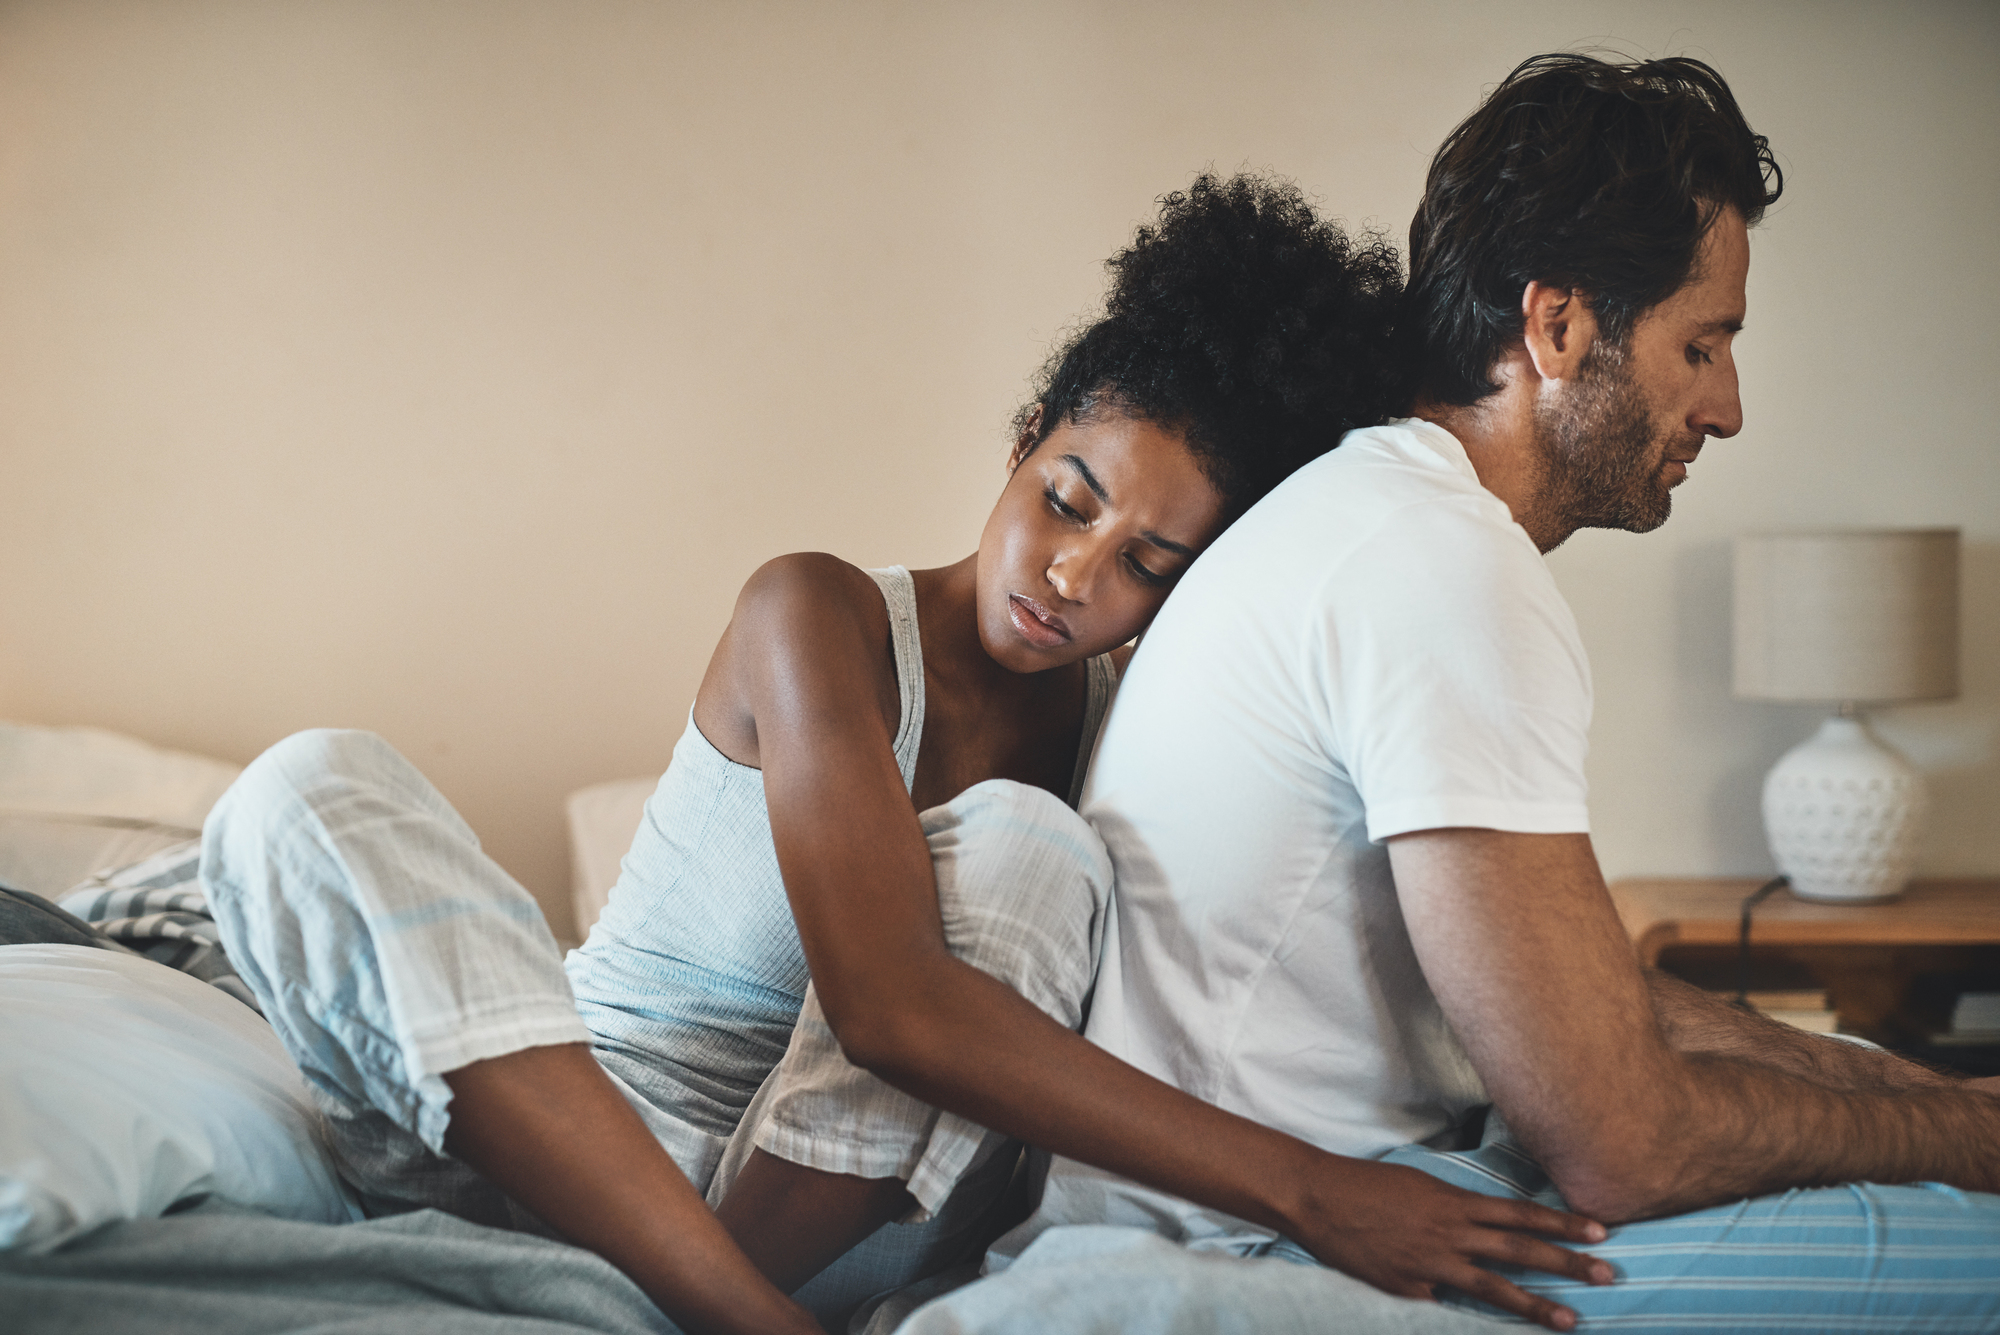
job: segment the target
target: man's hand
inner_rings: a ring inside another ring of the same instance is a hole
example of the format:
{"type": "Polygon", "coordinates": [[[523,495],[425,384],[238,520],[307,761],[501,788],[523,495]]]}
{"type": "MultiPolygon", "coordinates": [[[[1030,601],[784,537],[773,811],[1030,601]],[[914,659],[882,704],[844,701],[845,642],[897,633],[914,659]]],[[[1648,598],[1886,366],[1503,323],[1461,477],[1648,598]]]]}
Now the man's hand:
{"type": "Polygon", "coordinates": [[[1535,1232],[1582,1245],[1604,1241],[1606,1230],[1593,1221],[1531,1203],[1490,1197],[1459,1189],[1408,1166],[1349,1160],[1339,1162],[1337,1199],[1320,1219],[1300,1222],[1293,1237],[1319,1260],[1397,1297],[1435,1298],[1435,1288],[1445,1285],[1557,1332],[1575,1328],[1576,1312],[1526,1291],[1483,1266],[1485,1262],[1519,1266],[1593,1284],[1611,1284],[1614,1275],[1609,1263],[1527,1236],[1535,1232]]]}

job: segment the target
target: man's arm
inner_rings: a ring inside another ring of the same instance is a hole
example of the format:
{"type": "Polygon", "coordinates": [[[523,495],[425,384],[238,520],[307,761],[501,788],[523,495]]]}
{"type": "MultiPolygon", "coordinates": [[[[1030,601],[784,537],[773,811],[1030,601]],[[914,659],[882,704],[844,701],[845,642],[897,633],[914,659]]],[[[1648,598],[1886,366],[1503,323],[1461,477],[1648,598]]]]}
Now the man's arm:
{"type": "Polygon", "coordinates": [[[1814,1035],[1770,1019],[1657,970],[1644,971],[1661,1033],[1669,1046],[1682,1053],[1727,1057],[1789,1073],[1832,1090],[1884,1093],[1923,1089],[1956,1089],[1964,1083],[1884,1051],[1814,1035]]]}
{"type": "Polygon", "coordinates": [[[1426,977],[1511,1129],[1540,1160],[1573,1208],[1610,1221],[1689,1210],[1744,1195],[1858,1179],[1892,1182],[1938,1180],[1969,1189],[2000,1190],[2000,1099],[1955,1088],[1843,1091],[1738,1055],[1676,1051],[1662,1032],[1652,996],[1611,904],[1587,836],[1522,834],[1476,829],[1441,829],[1399,836],[1389,846],[1402,909],[1426,977]]]}

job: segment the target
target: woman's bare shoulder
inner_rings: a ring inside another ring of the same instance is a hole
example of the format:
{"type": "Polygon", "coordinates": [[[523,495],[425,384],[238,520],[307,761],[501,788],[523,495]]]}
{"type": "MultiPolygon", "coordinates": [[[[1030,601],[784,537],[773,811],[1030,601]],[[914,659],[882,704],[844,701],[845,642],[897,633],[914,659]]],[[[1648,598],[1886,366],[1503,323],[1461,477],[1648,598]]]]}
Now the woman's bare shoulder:
{"type": "Polygon", "coordinates": [[[731,629],[742,628],[768,647],[799,640],[823,642],[826,636],[846,627],[861,631],[867,644],[887,639],[888,612],[880,588],[866,571],[833,555],[820,552],[796,552],[770,559],[752,573],[739,594],[731,629]]]}
{"type": "Polygon", "coordinates": [[[762,766],[761,734],[773,721],[765,716],[767,706],[816,699],[895,697],[887,608],[878,587],[865,571],[826,553],[802,552],[774,558],[757,569],[741,588],[730,622],[710,661],[695,702],[695,721],[709,741],[729,759],[752,768],[762,766]]]}

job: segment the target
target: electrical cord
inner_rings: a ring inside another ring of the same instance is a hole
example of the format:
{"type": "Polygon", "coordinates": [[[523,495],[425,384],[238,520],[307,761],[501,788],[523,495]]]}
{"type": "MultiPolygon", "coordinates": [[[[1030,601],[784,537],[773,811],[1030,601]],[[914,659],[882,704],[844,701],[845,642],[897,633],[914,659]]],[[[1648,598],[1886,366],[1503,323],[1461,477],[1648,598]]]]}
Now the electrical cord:
{"type": "Polygon", "coordinates": [[[1737,962],[1737,992],[1734,1003],[1744,1010],[1754,1010],[1748,999],[1749,952],[1753,913],[1755,907],[1776,890],[1789,884],[1789,876],[1781,875],[1766,883],[1742,901],[1739,934],[1739,946],[1737,962]]]}

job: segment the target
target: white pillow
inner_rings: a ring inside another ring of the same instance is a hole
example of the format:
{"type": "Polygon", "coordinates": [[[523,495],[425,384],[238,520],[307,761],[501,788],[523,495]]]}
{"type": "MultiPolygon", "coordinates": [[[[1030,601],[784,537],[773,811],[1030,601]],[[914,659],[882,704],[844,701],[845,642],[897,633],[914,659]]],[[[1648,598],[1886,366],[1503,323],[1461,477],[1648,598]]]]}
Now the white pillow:
{"type": "Polygon", "coordinates": [[[83,1231],[117,1219],[156,1217],[184,1198],[210,1193],[291,1219],[337,1223],[361,1218],[360,1210],[337,1177],[300,1075],[269,1025],[251,1010],[205,983],[140,956],[85,946],[0,945],[0,1179],[0,1250],[48,1251],[83,1231]]]}
{"type": "Polygon", "coordinates": [[[0,882],[54,900],[97,870],[132,863],[197,834],[209,809],[242,767],[196,754],[162,749],[128,736],[99,729],[0,723],[0,882]]]}

